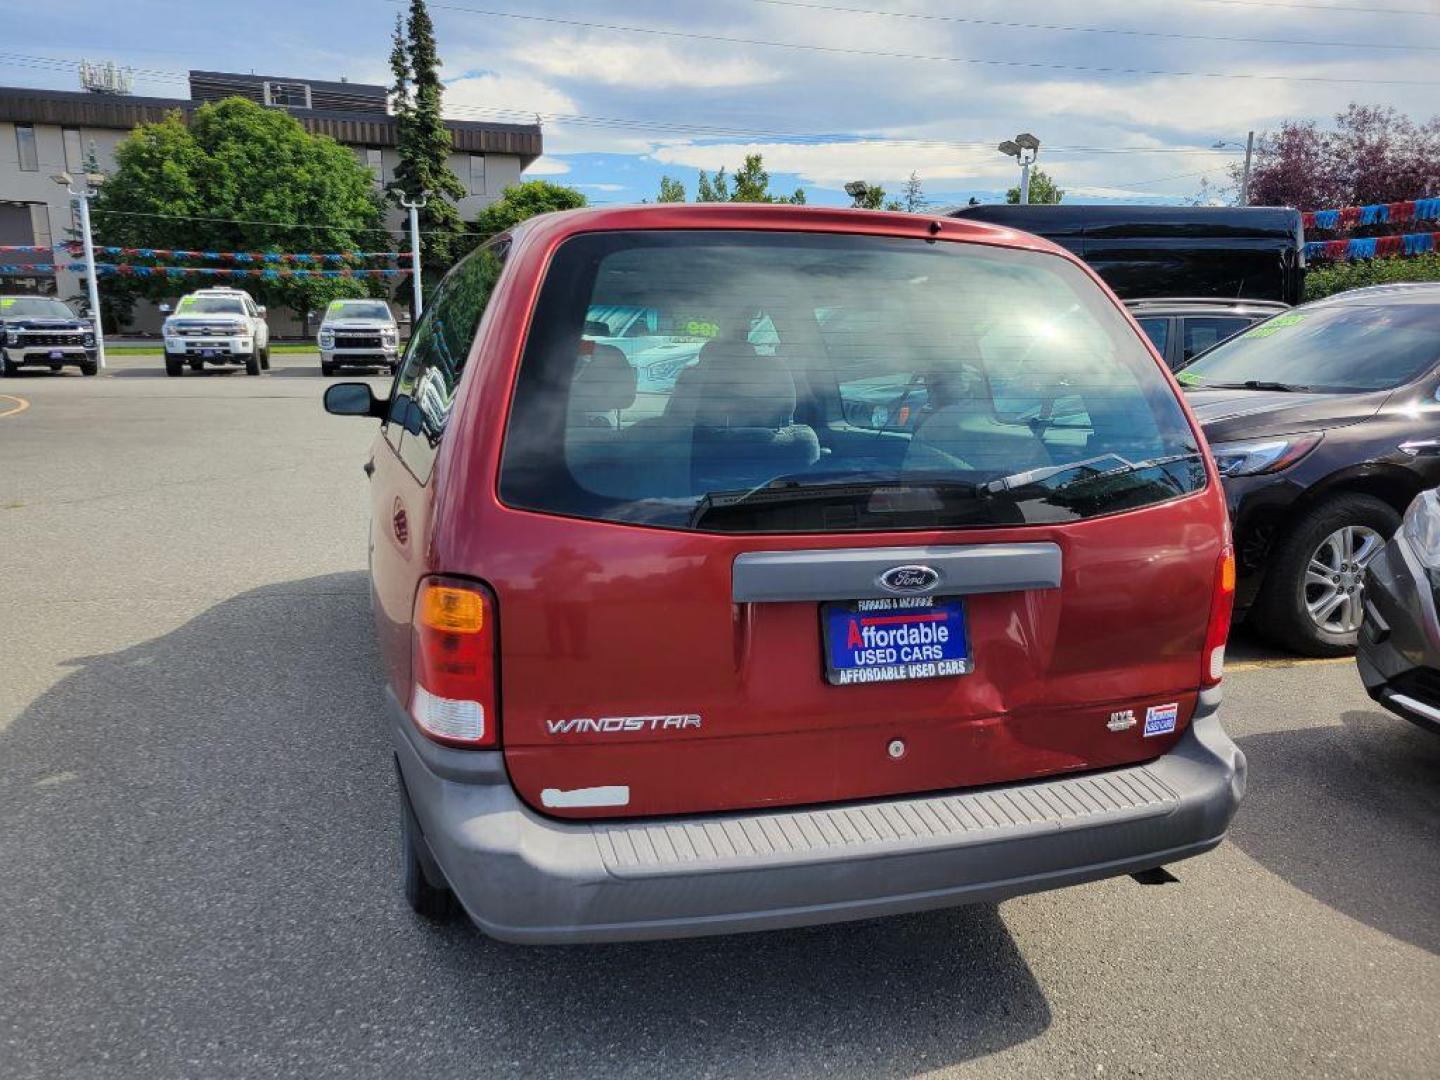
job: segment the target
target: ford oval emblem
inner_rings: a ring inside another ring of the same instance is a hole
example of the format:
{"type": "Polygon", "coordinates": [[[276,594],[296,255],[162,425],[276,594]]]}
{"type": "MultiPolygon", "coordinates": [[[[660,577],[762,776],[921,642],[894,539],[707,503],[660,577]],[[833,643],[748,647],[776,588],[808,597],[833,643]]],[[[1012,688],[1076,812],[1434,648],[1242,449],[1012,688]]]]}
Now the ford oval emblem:
{"type": "Polygon", "coordinates": [[[887,590],[896,593],[915,593],[928,591],[940,583],[940,573],[929,566],[921,565],[903,565],[890,568],[879,576],[878,583],[887,590]]]}

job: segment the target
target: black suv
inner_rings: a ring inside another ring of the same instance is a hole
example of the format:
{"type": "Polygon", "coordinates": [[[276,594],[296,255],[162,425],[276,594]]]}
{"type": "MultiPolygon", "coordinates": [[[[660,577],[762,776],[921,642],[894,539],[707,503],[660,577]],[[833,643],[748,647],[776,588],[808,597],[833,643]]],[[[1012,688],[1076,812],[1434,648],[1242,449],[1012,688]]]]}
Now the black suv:
{"type": "Polygon", "coordinates": [[[1399,527],[1401,513],[1419,492],[1440,482],[1440,283],[1382,286],[1351,291],[1278,314],[1206,352],[1178,374],[1190,404],[1202,424],[1226,486],[1240,572],[1237,608],[1249,608],[1250,622],[1276,643],[1309,655],[1338,655],[1354,648],[1363,613],[1363,571],[1399,527]]]}
{"type": "Polygon", "coordinates": [[[1289,305],[1276,301],[1252,300],[1229,300],[1222,298],[1149,298],[1124,301],[1126,306],[1172,370],[1178,370],[1201,353],[1258,322],[1290,309],[1289,305]]]}

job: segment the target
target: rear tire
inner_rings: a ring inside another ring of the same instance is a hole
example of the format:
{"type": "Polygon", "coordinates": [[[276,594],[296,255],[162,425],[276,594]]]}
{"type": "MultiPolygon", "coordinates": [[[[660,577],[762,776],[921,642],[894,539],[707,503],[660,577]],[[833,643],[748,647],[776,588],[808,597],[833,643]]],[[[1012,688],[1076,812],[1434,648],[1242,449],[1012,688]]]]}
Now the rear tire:
{"type": "Polygon", "coordinates": [[[261,370],[259,354],[253,351],[245,358],[245,371],[248,376],[258,376],[261,370]]]}
{"type": "Polygon", "coordinates": [[[166,353],[165,356],[165,370],[168,377],[180,377],[183,373],[184,363],[183,358],[166,353]]]}
{"type": "Polygon", "coordinates": [[[260,365],[262,369],[267,371],[271,368],[270,351],[268,344],[260,353],[260,365]]]}
{"type": "Polygon", "coordinates": [[[1355,650],[1363,604],[1363,588],[1359,583],[1365,566],[1397,532],[1401,516],[1386,502],[1365,494],[1342,494],[1325,501],[1305,514],[1275,546],[1263,586],[1249,617],[1253,625],[1276,644],[1302,655],[1321,657],[1343,656],[1355,650]],[[1326,605],[1333,600],[1337,605],[1327,613],[1326,605]]]}
{"type": "Polygon", "coordinates": [[[406,901],[414,912],[426,919],[437,922],[447,922],[456,915],[459,906],[452,891],[448,887],[433,885],[426,871],[418,825],[408,804],[401,780],[402,819],[401,831],[402,888],[406,901]]]}

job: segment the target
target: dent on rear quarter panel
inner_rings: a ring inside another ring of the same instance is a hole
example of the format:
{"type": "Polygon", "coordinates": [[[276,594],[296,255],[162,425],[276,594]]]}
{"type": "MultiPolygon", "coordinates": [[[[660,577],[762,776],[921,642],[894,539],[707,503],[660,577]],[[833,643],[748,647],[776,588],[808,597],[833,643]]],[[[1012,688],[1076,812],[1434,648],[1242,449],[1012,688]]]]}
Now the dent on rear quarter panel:
{"type": "MultiPolygon", "coordinates": [[[[517,236],[504,276],[472,346],[455,424],[436,468],[437,512],[429,547],[432,568],[486,580],[499,601],[501,733],[512,783],[539,812],[565,817],[634,816],[832,801],[967,786],[1143,760],[1162,753],[1176,738],[1106,731],[1110,709],[1178,702],[1183,723],[1194,706],[1216,558],[1224,541],[1224,509],[1212,468],[1206,490],[1171,503],[1068,526],[961,532],[742,537],[689,533],[563,518],[504,507],[496,495],[499,460],[514,378],[545,265],[557,244],[580,228],[625,228],[663,220],[667,227],[808,228],[842,232],[848,213],[751,209],[735,216],[691,206],[658,211],[612,210],[535,222],[517,236]],[[1053,540],[1063,549],[1063,590],[974,597],[975,656],[984,676],[898,685],[830,687],[823,680],[816,604],[732,604],[731,566],[746,550],[1053,540]],[[701,728],[637,737],[550,734],[549,723],[577,718],[694,714],[704,719],[701,728]],[[628,789],[628,804],[601,808],[544,806],[542,790],[628,789]],[[884,752],[898,732],[909,748],[898,762],[884,752]],[[783,657],[766,649],[780,641],[789,645],[783,657]]],[[[941,235],[1049,251],[1083,265],[1047,242],[1002,230],[955,228],[944,222],[941,235]]],[[[864,214],[868,226],[928,236],[928,221],[864,214]]]]}

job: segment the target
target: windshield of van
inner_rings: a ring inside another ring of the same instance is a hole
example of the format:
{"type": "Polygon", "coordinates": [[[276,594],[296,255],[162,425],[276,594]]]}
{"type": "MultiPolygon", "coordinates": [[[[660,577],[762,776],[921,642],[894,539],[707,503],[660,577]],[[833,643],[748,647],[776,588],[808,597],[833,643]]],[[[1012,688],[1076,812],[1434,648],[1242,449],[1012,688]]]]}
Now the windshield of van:
{"type": "Polygon", "coordinates": [[[76,318],[74,312],[63,302],[57,299],[42,297],[0,297],[0,318],[35,318],[72,320],[76,318]]]}
{"type": "Polygon", "coordinates": [[[325,317],[326,321],[345,319],[379,321],[391,321],[391,313],[388,305],[381,301],[358,300],[356,301],[332,301],[326,310],[325,317]]]}
{"type": "Polygon", "coordinates": [[[1328,392],[1359,392],[1392,389],[1415,379],[1440,361],[1440,305],[1390,302],[1370,305],[1353,303],[1321,304],[1279,314],[1220,344],[1197,359],[1177,376],[1183,384],[1197,388],[1217,387],[1244,388],[1249,383],[1263,384],[1263,388],[1282,388],[1328,392]]]}
{"type": "Polygon", "coordinates": [[[1153,504],[1204,486],[1203,458],[1173,391],[1129,324],[1083,271],[1057,255],[946,242],[866,236],[785,233],[651,231],[591,234],[566,241],[552,261],[528,335],[505,444],[500,493],[509,505],[568,515],[712,531],[852,531],[1065,521],[1153,504]]]}
{"type": "Polygon", "coordinates": [[[245,314],[246,310],[240,297],[204,296],[191,295],[182,298],[177,305],[176,314],[192,315],[205,314],[245,314]]]}

